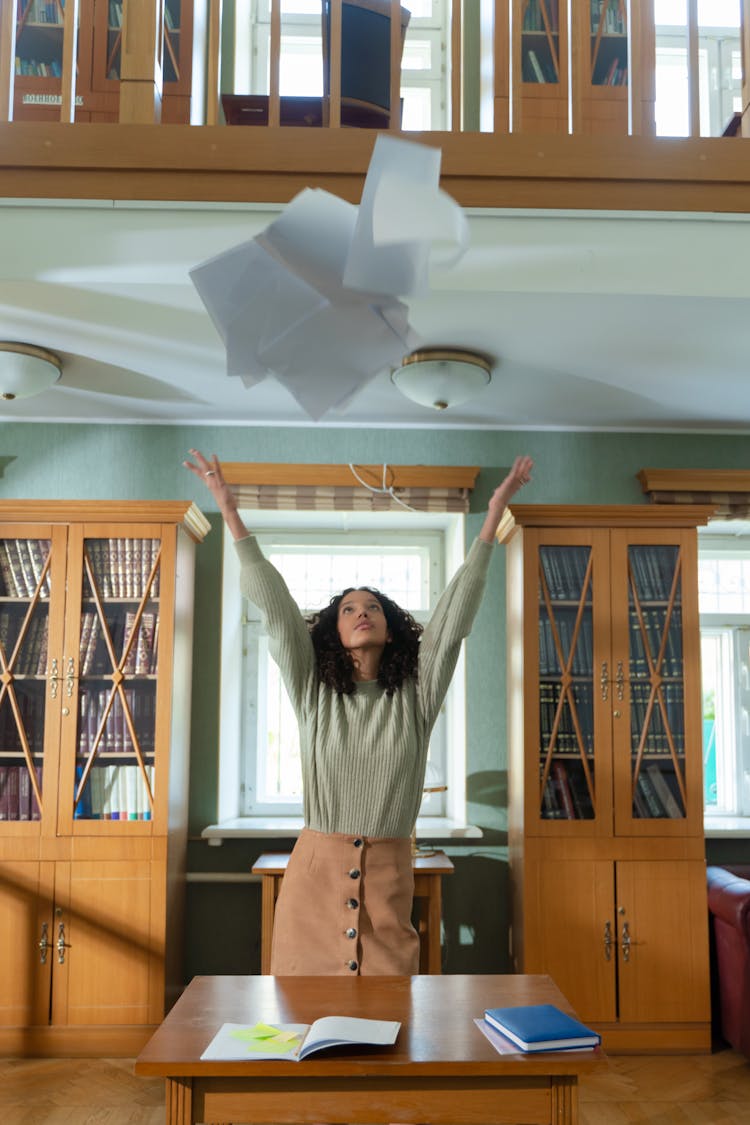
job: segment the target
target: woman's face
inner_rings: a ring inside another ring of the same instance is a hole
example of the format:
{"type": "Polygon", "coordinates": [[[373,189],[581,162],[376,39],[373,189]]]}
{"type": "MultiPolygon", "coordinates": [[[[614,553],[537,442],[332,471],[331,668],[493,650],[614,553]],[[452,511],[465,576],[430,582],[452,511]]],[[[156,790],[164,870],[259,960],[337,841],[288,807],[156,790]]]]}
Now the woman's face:
{"type": "Polygon", "coordinates": [[[344,648],[351,651],[373,648],[383,649],[390,637],[383,608],[377,597],[368,590],[352,590],[342,598],[338,608],[337,628],[339,637],[344,648]]]}

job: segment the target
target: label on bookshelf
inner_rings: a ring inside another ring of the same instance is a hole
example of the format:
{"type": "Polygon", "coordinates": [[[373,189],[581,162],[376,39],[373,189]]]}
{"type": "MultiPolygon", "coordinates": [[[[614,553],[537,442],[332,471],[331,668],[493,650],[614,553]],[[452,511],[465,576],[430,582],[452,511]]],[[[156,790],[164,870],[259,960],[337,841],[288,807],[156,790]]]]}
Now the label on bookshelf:
{"type": "MultiPolygon", "coordinates": [[[[47,105],[60,106],[62,103],[62,96],[58,94],[32,93],[23,92],[21,100],[23,105],[47,105]]],[[[84,104],[84,98],[78,95],[75,98],[75,105],[81,108],[84,104]]]]}

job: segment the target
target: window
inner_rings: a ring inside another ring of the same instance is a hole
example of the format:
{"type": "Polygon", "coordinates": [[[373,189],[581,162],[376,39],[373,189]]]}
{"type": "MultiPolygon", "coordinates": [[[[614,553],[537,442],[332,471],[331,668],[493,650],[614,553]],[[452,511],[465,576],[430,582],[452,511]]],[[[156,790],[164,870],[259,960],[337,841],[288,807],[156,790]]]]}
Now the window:
{"type": "MultiPolygon", "coordinates": [[[[698,72],[700,136],[720,136],[734,112],[742,109],[741,92],[740,0],[698,0],[698,72]]],[[[655,0],[656,42],[656,134],[666,136],[688,136],[690,132],[688,68],[688,23],[687,0],[655,0]]]]}
{"type": "MultiPolygon", "coordinates": [[[[347,585],[370,585],[381,589],[425,624],[444,586],[463,558],[463,516],[445,513],[374,512],[245,512],[243,518],[256,534],[262,550],[284,576],[294,597],[304,614],[320,608],[347,585]]],[[[258,610],[239,595],[239,565],[230,536],[225,541],[219,821],[240,817],[300,817],[302,812],[301,781],[297,725],[276,666],[270,655],[258,610]]],[[[465,749],[463,680],[460,663],[430,742],[427,783],[447,785],[446,791],[426,795],[419,815],[463,820],[465,799],[465,749]]]]}
{"type": "Polygon", "coordinates": [[[704,807],[707,815],[750,816],[750,535],[726,536],[702,533],[699,542],[699,598],[703,697],[704,807]]]}
{"type": "MultiPolygon", "coordinates": [[[[403,129],[412,131],[441,130],[446,128],[446,71],[447,41],[445,0],[414,0],[406,5],[411,13],[402,60],[403,129]]],[[[321,96],[323,91],[323,74],[320,0],[281,0],[281,22],[280,94],[321,96]]],[[[235,15],[234,92],[266,94],[270,87],[270,0],[237,0],[235,15]]]]}

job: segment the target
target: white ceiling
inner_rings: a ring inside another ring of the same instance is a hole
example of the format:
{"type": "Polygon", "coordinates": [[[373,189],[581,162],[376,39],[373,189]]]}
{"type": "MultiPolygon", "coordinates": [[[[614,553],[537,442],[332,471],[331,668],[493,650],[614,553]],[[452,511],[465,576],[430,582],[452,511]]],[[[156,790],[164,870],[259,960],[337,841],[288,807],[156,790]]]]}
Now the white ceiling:
{"type": "Polygon", "coordinates": [[[499,357],[490,386],[468,404],[440,414],[410,402],[390,383],[389,371],[382,371],[347,404],[314,423],[273,377],[250,389],[225,374],[224,348],[187,274],[192,266],[259,233],[279,211],[273,206],[4,201],[0,201],[0,337],[50,348],[64,360],[62,381],[36,398],[0,404],[0,420],[34,421],[143,422],[560,429],[750,431],[750,216],[469,211],[471,246],[457,267],[432,273],[430,297],[410,302],[410,321],[424,343],[474,347],[499,357]]]}

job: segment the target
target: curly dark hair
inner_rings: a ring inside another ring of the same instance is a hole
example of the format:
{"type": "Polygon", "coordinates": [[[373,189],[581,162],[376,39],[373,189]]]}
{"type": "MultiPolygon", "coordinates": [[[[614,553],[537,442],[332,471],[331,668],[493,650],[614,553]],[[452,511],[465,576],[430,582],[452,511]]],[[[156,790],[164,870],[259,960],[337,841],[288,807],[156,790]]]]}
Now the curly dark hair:
{"type": "Polygon", "coordinates": [[[316,658],[319,679],[340,694],[352,694],[355,690],[354,667],[351,655],[342,644],[337,630],[339,606],[344,597],[355,590],[364,590],[374,595],[382,607],[390,635],[380,663],[378,681],[389,696],[402,686],[406,678],[417,676],[419,643],[423,627],[405,610],[377,589],[365,586],[348,588],[332,598],[328,605],[307,619],[316,658]]]}

